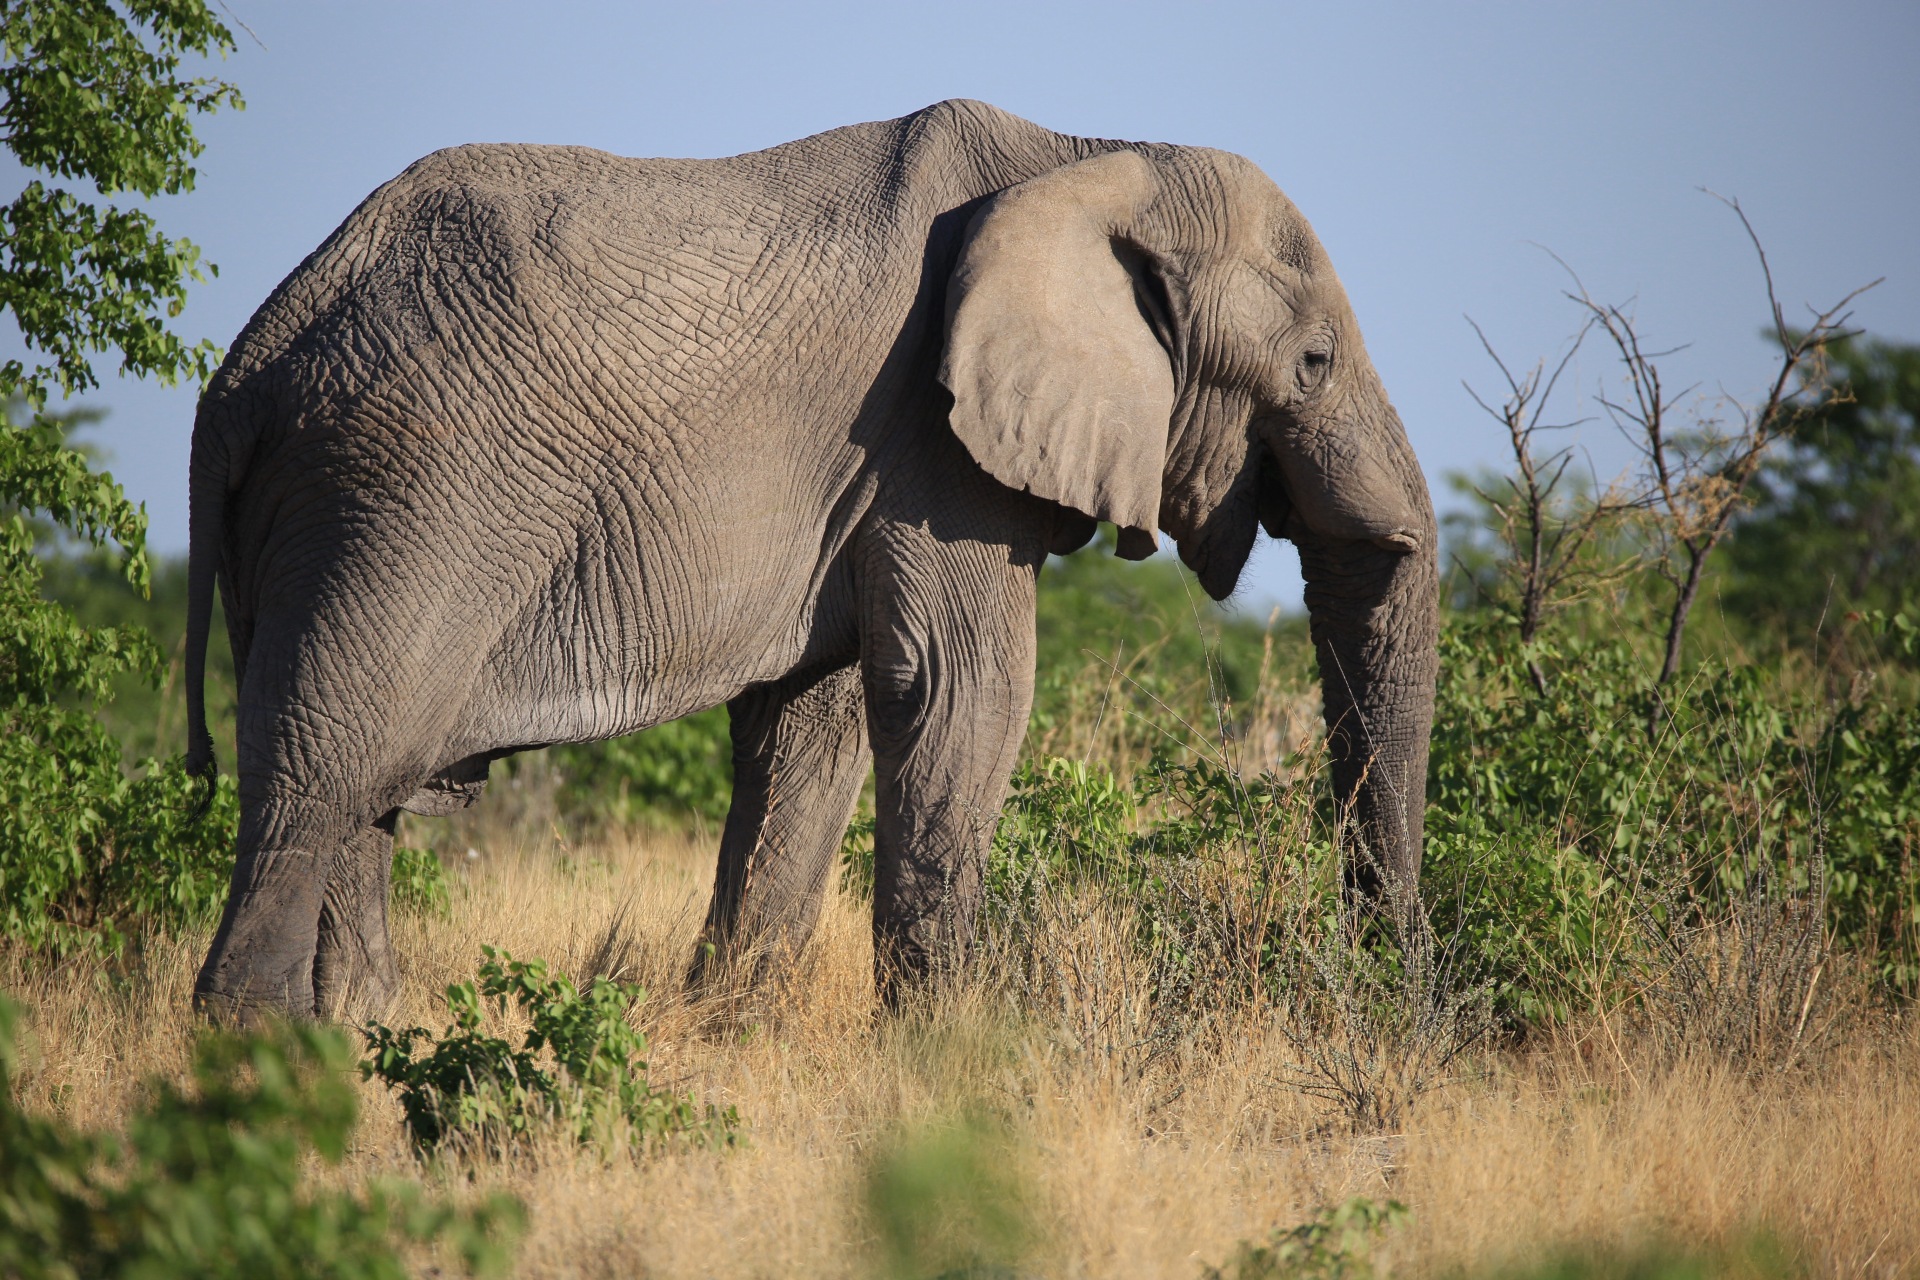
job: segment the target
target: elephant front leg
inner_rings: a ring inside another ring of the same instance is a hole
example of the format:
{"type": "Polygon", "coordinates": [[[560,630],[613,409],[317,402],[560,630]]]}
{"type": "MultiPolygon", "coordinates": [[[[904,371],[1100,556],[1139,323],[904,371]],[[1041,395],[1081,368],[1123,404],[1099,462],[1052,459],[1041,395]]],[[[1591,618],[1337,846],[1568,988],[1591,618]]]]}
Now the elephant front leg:
{"type": "Polygon", "coordinates": [[[908,993],[959,973],[971,952],[987,857],[1031,707],[1034,664],[1034,588],[1040,551],[1025,557],[990,543],[962,542],[901,549],[901,572],[876,574],[863,637],[863,660],[876,784],[874,932],[876,977],[885,1004],[897,1008],[908,993]]]}
{"type": "Polygon", "coordinates": [[[721,846],[714,895],[691,977],[696,987],[745,963],[761,976],[787,963],[805,946],[817,924],[828,879],[867,770],[864,715],[859,671],[851,668],[796,676],[746,692],[729,702],[735,785],[721,846]]]}
{"type": "Polygon", "coordinates": [[[391,867],[398,810],[348,838],[336,851],[328,874],[319,917],[313,978],[316,1012],[323,1017],[384,1014],[400,991],[399,971],[390,938],[388,914],[391,867]]]}

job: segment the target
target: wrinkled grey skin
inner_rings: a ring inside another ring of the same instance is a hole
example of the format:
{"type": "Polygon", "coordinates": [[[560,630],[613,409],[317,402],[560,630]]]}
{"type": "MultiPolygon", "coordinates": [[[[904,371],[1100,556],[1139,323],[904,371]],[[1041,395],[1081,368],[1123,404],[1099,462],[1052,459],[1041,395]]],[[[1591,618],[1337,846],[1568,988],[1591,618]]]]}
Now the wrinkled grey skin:
{"type": "Polygon", "coordinates": [[[1300,544],[1341,795],[1349,802],[1361,890],[1416,879],[1436,643],[1435,528],[1423,479],[1323,249],[1296,208],[1248,161],[1219,151],[1061,136],[979,103],[951,102],[721,161],[632,160],[580,148],[490,145],[434,153],[377,191],[275,291],[238,339],[199,407],[192,452],[191,764],[211,769],[200,681],[214,582],[223,592],[239,674],[239,855],[229,901],[195,991],[202,1009],[332,1014],[381,1007],[397,990],[384,906],[396,811],[447,813],[476,798],[491,760],[531,747],[620,735],[726,701],[738,772],[706,934],[718,958],[791,953],[814,928],[835,851],[871,759],[877,779],[877,977],[890,1000],[965,961],[988,843],[1030,710],[1036,576],[1047,553],[1083,546],[1099,517],[1120,525],[1122,554],[1145,555],[1163,529],[1213,598],[1229,595],[1261,525],[1300,544]]]}

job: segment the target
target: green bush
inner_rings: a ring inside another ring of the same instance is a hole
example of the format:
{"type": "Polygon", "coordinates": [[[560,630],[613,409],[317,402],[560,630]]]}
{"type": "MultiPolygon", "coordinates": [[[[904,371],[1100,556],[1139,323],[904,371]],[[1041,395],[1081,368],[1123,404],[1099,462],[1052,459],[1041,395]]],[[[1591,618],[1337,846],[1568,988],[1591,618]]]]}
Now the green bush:
{"type": "Polygon", "coordinates": [[[451,907],[451,889],[445,870],[437,855],[430,850],[397,845],[393,849],[389,894],[391,907],[421,915],[446,917],[451,907]]]}
{"type": "Polygon", "coordinates": [[[1019,901],[1049,886],[1097,881],[1115,884],[1127,882],[1138,869],[1133,849],[1137,802],[1131,790],[1121,784],[1105,766],[1050,755],[1020,764],[1013,778],[1011,798],[998,829],[987,874],[988,901],[1019,901]]]}
{"type": "Polygon", "coordinates": [[[1203,1268],[1203,1280],[1369,1280],[1375,1273],[1372,1253],[1381,1238],[1404,1223],[1409,1216],[1406,1207],[1395,1200],[1380,1204],[1364,1197],[1356,1197],[1343,1204],[1323,1210],[1309,1222],[1272,1233],[1264,1245],[1241,1244],[1225,1266],[1203,1268]]]}
{"type": "Polygon", "coordinates": [[[0,811],[10,815],[0,827],[0,935],[61,952],[89,945],[115,950],[129,924],[146,919],[172,924],[200,917],[211,894],[225,890],[219,861],[229,843],[234,806],[231,786],[216,793],[210,822],[194,822],[185,799],[192,786],[177,765],[142,761],[131,778],[123,769],[120,746],[97,716],[117,680],[130,675],[157,685],[161,658],[151,639],[135,626],[87,627],[40,593],[44,564],[37,545],[58,528],[101,549],[119,544],[121,588],[144,592],[149,572],[143,549],[144,516],[108,476],[94,472],[86,456],[66,445],[67,420],[22,412],[16,404],[0,429],[0,811]]]}
{"type": "MultiPolygon", "coordinates": [[[[1649,666],[1628,613],[1562,621],[1554,641],[1522,647],[1512,618],[1488,610],[1450,617],[1442,635],[1442,672],[1430,775],[1425,893],[1442,931],[1462,932],[1496,978],[1507,1007],[1525,1017],[1565,1016],[1602,955],[1650,911],[1702,911],[1766,884],[1825,900],[1835,944],[1871,959],[1890,988],[1911,993],[1916,985],[1916,905],[1920,905],[1920,720],[1902,686],[1861,689],[1839,698],[1792,682],[1780,668],[1709,658],[1661,696],[1666,714],[1656,735],[1649,735],[1649,666]],[[1547,676],[1544,692],[1532,682],[1529,659],[1547,676]]],[[[1916,630],[1903,615],[1863,620],[1883,648],[1903,658],[1914,651],[1916,630]]]]}
{"type": "Polygon", "coordinates": [[[618,739],[554,747],[551,754],[563,780],[557,801],[564,815],[585,825],[625,827],[650,819],[724,821],[730,800],[732,783],[732,752],[727,711],[724,705],[618,739]]]}
{"type": "Polygon", "coordinates": [[[204,1034],[195,1049],[190,1090],[157,1080],[123,1136],[80,1131],[18,1109],[12,1085],[20,1057],[17,1008],[0,1000],[0,1274],[25,1280],[75,1280],[79,1277],[337,1277],[347,1280],[399,1280],[413,1273],[408,1256],[432,1245],[450,1251],[466,1273],[504,1272],[523,1216],[517,1201],[496,1194],[465,1210],[432,1201],[411,1184],[382,1178],[351,1191],[307,1188],[301,1174],[310,1151],[331,1165],[340,1162],[356,1115],[355,1096],[343,1075],[352,1055],[339,1033],[313,1026],[290,1026],[254,1036],[204,1034]]]}
{"type": "Polygon", "coordinates": [[[876,1273],[891,1280],[916,1280],[949,1277],[1007,1277],[1022,1274],[1017,1265],[1040,1237],[1031,1208],[1032,1189],[1017,1151],[1012,1148],[1002,1127],[977,1115],[894,1134],[876,1149],[866,1174],[866,1208],[879,1246],[876,1273]]]}
{"type": "Polygon", "coordinates": [[[627,1010],[645,997],[640,987],[597,977],[583,993],[540,960],[520,961],[486,946],[476,983],[452,983],[445,992],[452,1023],[436,1041],[423,1027],[393,1030],[375,1021],[363,1031],[370,1053],[360,1066],[363,1078],[377,1078],[398,1093],[413,1142],[422,1153],[449,1143],[467,1143],[492,1152],[555,1129],[582,1143],[651,1145],[681,1136],[702,1144],[729,1145],[736,1141],[739,1119],[733,1108],[698,1107],[691,1097],[658,1090],[647,1080],[646,1038],[627,1021],[627,1010]],[[492,1001],[497,1019],[511,1000],[531,1020],[519,1046],[483,1030],[483,1002],[492,1001]],[[557,1071],[542,1066],[543,1050],[557,1071]]]}

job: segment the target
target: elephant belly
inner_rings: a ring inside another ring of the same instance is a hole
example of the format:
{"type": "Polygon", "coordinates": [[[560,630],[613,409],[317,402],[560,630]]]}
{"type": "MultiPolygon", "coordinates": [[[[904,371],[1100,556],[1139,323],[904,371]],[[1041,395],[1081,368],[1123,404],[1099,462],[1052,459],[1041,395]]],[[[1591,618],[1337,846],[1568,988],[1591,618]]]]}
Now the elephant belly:
{"type": "Polygon", "coordinates": [[[845,664],[858,656],[850,574],[837,553],[823,565],[815,556],[794,554],[798,539],[776,539],[739,550],[717,546],[727,525],[715,523],[666,541],[664,549],[578,559],[557,569],[491,654],[460,738],[459,749],[476,751],[617,737],[726,702],[746,688],[778,678],[801,666],[845,664]]]}

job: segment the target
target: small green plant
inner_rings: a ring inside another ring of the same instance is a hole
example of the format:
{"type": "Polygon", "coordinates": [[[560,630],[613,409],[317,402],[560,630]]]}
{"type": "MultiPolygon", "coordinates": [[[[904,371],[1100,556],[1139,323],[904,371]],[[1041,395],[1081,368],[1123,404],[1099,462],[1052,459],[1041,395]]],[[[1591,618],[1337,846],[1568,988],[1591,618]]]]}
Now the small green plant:
{"type": "Polygon", "coordinates": [[[646,1038],[627,1021],[627,1010],[645,997],[641,987],[597,977],[583,993],[563,974],[550,974],[544,960],[515,961],[508,953],[484,946],[477,982],[452,983],[445,992],[453,1022],[436,1041],[423,1027],[395,1030],[375,1022],[362,1031],[371,1053],[360,1065],[363,1078],[378,1079],[399,1094],[411,1138],[421,1152],[464,1142],[497,1152],[539,1133],[559,1130],[581,1143],[653,1145],[679,1136],[711,1146],[735,1143],[740,1122],[735,1109],[696,1105],[693,1098],[656,1089],[647,1078],[646,1038]],[[531,1020],[518,1045],[483,1030],[485,1001],[499,1019],[510,1001],[531,1020]]]}
{"type": "Polygon", "coordinates": [[[841,890],[864,902],[871,902],[874,891],[875,855],[874,848],[876,820],[870,803],[864,797],[843,838],[839,856],[841,890]]]}
{"type": "Polygon", "coordinates": [[[890,1280],[1010,1276],[1037,1236],[1029,1205],[1031,1190],[1004,1133],[989,1121],[975,1117],[900,1133],[882,1145],[867,1170],[866,1205],[879,1243],[877,1274],[890,1280]]]}
{"type": "Polygon", "coordinates": [[[1375,1274],[1373,1251],[1382,1237],[1405,1222],[1410,1215],[1405,1206],[1393,1200],[1382,1204],[1357,1196],[1343,1204],[1322,1210],[1312,1221],[1272,1233],[1265,1244],[1242,1243],[1231,1260],[1221,1267],[1205,1267],[1203,1280],[1370,1280],[1375,1274]]]}
{"type": "Polygon", "coordinates": [[[451,892],[445,870],[437,855],[430,850],[396,845],[393,851],[390,881],[390,901],[393,907],[420,915],[445,917],[451,906],[451,892]]]}
{"type": "Polygon", "coordinates": [[[157,1080],[123,1136],[82,1131],[21,1110],[14,1102],[14,1077],[20,1061],[19,1011],[0,1000],[0,1275],[27,1280],[75,1280],[79,1277],[195,1276],[213,1280],[287,1276],[357,1280],[399,1280],[414,1273],[408,1256],[436,1245],[452,1253],[465,1273],[504,1272],[524,1216],[517,1200],[491,1195],[467,1210],[430,1200],[411,1184],[381,1178],[351,1190],[306,1188],[301,1174],[310,1150],[330,1165],[340,1162],[356,1115],[356,1095],[343,1076],[352,1054],[340,1033],[316,1026],[285,1026],[247,1037],[205,1034],[194,1049],[191,1089],[157,1080]]]}
{"type": "Polygon", "coordinates": [[[1116,887],[1137,878],[1134,833],[1136,806],[1135,796],[1105,766],[1054,756],[1022,764],[1014,774],[1011,798],[1000,825],[987,871],[988,902],[1006,903],[1027,898],[1048,884],[1096,881],[1116,887]]]}

